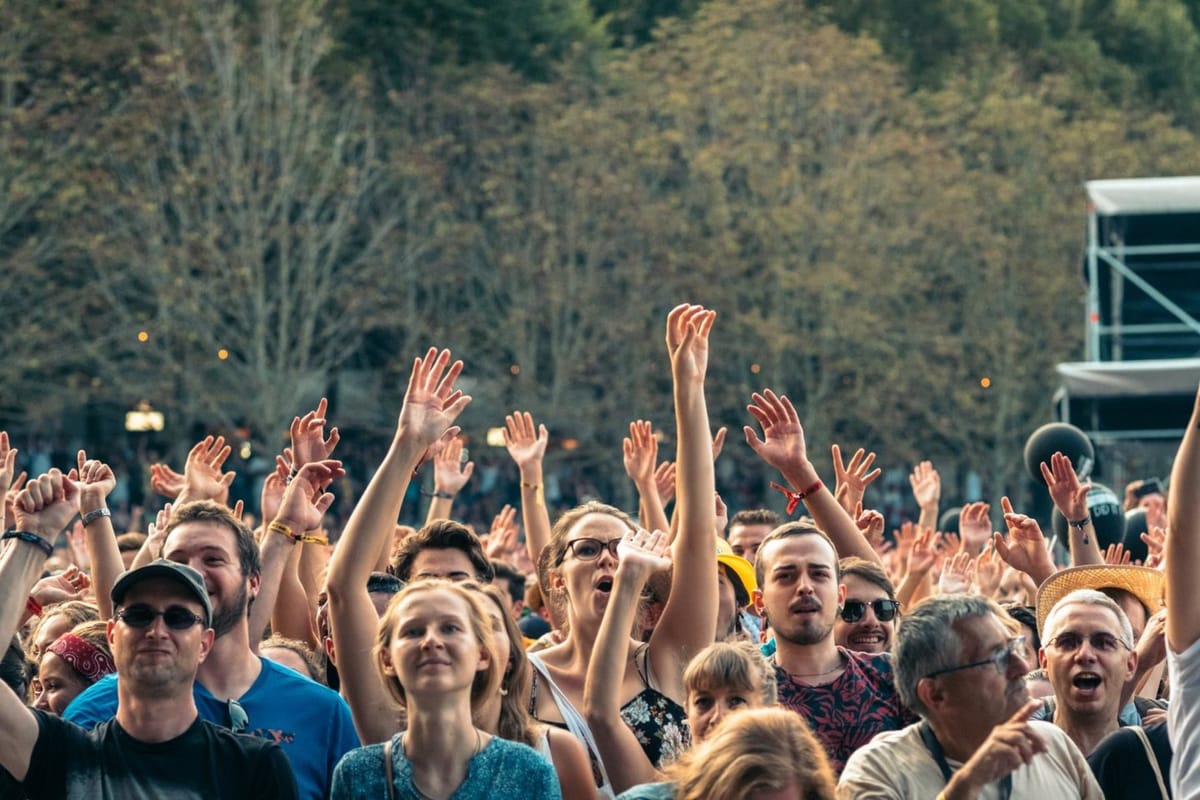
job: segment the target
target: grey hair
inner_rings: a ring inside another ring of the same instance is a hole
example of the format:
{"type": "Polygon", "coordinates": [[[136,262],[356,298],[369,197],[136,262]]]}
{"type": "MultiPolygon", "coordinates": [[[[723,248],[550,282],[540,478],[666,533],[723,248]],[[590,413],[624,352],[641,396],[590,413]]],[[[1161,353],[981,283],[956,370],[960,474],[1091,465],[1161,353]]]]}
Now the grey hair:
{"type": "Polygon", "coordinates": [[[929,711],[918,698],[917,687],[921,679],[933,672],[956,666],[963,657],[963,644],[955,625],[960,621],[991,614],[1001,619],[1005,613],[994,601],[977,595],[947,594],[925,599],[906,616],[898,631],[894,652],[895,685],[903,702],[911,709],[922,716],[928,716],[929,711]]]}
{"type": "Polygon", "coordinates": [[[1081,604],[1096,606],[1107,609],[1115,614],[1120,626],[1122,643],[1132,650],[1134,646],[1132,625],[1127,615],[1117,602],[1101,591],[1086,588],[1072,591],[1058,600],[1047,615],[1042,627],[1042,641],[1048,642],[1055,638],[1057,626],[1068,605],[1081,604]]]}

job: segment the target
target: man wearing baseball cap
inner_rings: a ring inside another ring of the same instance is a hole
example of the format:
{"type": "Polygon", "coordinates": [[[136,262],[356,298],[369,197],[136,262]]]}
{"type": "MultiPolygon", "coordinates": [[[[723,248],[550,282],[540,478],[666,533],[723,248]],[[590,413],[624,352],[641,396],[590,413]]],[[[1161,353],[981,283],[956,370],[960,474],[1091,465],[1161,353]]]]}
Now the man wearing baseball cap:
{"type": "MultiPolygon", "coordinates": [[[[0,687],[0,765],[21,782],[28,798],[160,797],[185,798],[296,798],[297,788],[286,755],[275,743],[236,734],[199,718],[191,689],[198,668],[213,646],[212,611],[202,577],[186,565],[157,561],[122,575],[112,587],[113,619],[108,622],[108,636],[121,682],[115,717],[90,731],[41,711],[28,709],[8,687],[0,687]]],[[[16,528],[5,533],[0,558],[0,641],[12,636],[28,596],[57,537],[77,512],[79,490],[56,469],[28,483],[15,502],[16,528]]]]}

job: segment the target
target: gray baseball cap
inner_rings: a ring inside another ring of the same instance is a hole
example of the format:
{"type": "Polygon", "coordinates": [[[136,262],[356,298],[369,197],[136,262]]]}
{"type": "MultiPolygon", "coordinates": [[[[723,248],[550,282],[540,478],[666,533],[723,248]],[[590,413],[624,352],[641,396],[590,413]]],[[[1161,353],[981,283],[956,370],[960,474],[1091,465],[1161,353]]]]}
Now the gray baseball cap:
{"type": "Polygon", "coordinates": [[[159,559],[145,565],[125,572],[118,577],[111,591],[111,597],[114,607],[121,604],[125,595],[133,586],[147,579],[162,578],[171,580],[188,590],[202,606],[206,626],[211,623],[212,609],[205,583],[200,573],[187,565],[164,559],[159,559]]]}

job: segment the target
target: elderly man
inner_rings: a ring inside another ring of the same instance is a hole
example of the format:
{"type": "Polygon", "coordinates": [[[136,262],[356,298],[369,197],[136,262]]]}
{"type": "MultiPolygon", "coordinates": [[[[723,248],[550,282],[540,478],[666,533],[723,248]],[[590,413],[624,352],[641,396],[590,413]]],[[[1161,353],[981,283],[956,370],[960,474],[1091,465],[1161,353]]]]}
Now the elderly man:
{"type": "Polygon", "coordinates": [[[877,564],[857,557],[847,557],[840,561],[841,582],[846,588],[846,595],[834,628],[834,637],[837,645],[851,650],[874,654],[889,652],[894,638],[900,604],[896,601],[894,587],[883,568],[877,564]]]}
{"type": "Polygon", "coordinates": [[[1002,610],[993,601],[977,596],[953,594],[928,599],[907,614],[898,634],[895,651],[897,688],[903,698],[924,720],[899,731],[882,733],[850,757],[837,788],[839,798],[866,800],[874,798],[944,798],[948,800],[1037,797],[1101,800],[1102,794],[1082,754],[1063,732],[1049,723],[1028,720],[1037,703],[1029,699],[1024,678],[1030,667],[1023,658],[1020,637],[1013,638],[1002,610]]]}
{"type": "MultiPolygon", "coordinates": [[[[296,798],[297,788],[286,756],[276,743],[233,733],[200,718],[191,690],[198,668],[213,649],[212,609],[202,576],[187,566],[158,560],[118,578],[111,591],[114,613],[106,631],[121,680],[114,718],[89,731],[43,712],[28,709],[8,687],[0,688],[0,765],[20,781],[28,798],[162,797],[183,798],[296,798]]],[[[78,510],[78,489],[56,469],[31,482],[15,500],[17,529],[4,533],[5,548],[0,556],[0,640],[8,641],[55,538],[78,510]]]]}

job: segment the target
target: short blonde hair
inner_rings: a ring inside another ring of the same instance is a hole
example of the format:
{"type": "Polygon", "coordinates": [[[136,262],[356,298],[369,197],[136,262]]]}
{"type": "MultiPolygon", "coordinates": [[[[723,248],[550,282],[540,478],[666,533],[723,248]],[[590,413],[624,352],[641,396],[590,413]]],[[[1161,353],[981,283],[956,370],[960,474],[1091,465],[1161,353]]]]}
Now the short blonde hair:
{"type": "Polygon", "coordinates": [[[793,711],[776,707],[741,711],[722,722],[706,741],[686,753],[679,762],[667,769],[667,778],[677,783],[676,800],[707,800],[712,797],[727,800],[747,800],[758,791],[783,788],[795,783],[803,800],[834,800],[836,782],[824,750],[801,717],[793,711]]]}
{"type": "Polygon", "coordinates": [[[492,645],[491,621],[486,612],[480,593],[443,579],[429,579],[410,584],[393,596],[379,621],[373,655],[379,673],[390,696],[402,707],[408,706],[405,690],[398,677],[385,671],[385,655],[390,647],[397,621],[399,607],[408,597],[421,592],[442,592],[457,596],[466,604],[471,631],[482,653],[487,654],[487,667],[476,674],[471,687],[471,705],[473,710],[490,695],[506,665],[498,664],[492,645]]]}

